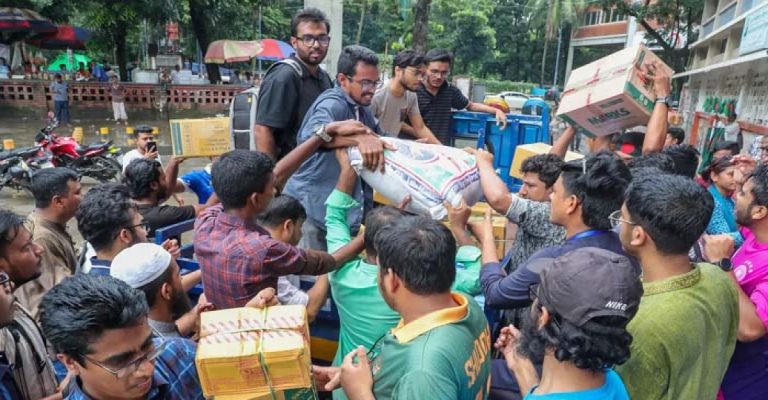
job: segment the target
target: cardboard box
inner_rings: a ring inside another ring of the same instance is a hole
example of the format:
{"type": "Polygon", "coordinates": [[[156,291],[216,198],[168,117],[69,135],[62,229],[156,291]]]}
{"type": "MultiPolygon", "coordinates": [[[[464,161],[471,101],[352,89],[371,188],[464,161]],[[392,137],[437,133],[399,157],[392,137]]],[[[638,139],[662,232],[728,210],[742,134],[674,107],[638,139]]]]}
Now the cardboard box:
{"type": "Polygon", "coordinates": [[[572,125],[582,128],[589,137],[602,136],[618,132],[626,128],[647,124],[656,99],[651,82],[645,84],[637,75],[644,63],[654,62],[671,75],[674,71],[665,64],[651,51],[643,45],[637,45],[620,51],[572,71],[562,96],[557,114],[560,118],[572,125]]]}
{"type": "MultiPolygon", "coordinates": [[[[523,162],[528,158],[535,155],[550,153],[552,146],[544,143],[531,143],[533,144],[517,145],[510,170],[510,176],[518,179],[522,179],[523,175],[521,168],[523,162]]],[[[569,161],[583,158],[583,155],[575,152],[567,151],[565,157],[565,161],[569,161]]]]}
{"type": "Polygon", "coordinates": [[[284,396],[305,393],[304,397],[286,397],[293,399],[314,398],[305,396],[307,392],[314,393],[312,389],[311,357],[309,347],[309,335],[305,307],[298,305],[269,307],[265,309],[239,308],[208,312],[201,314],[201,335],[195,360],[201,385],[206,397],[214,396],[218,399],[258,399],[281,391],[284,396]],[[294,389],[311,389],[302,391],[294,389]]]}
{"type": "Polygon", "coordinates": [[[233,149],[232,141],[229,126],[230,122],[230,118],[220,118],[190,119],[178,119],[170,121],[170,128],[173,152],[173,156],[196,157],[202,157],[217,156],[233,149]]]}
{"type": "MultiPolygon", "coordinates": [[[[508,221],[506,217],[497,213],[492,210],[492,217],[494,236],[497,247],[497,254],[500,259],[503,259],[505,253],[507,241],[507,231],[508,221]]],[[[476,221],[484,219],[485,210],[491,207],[487,203],[479,202],[472,207],[472,213],[470,217],[470,221],[476,221]]],[[[397,206],[391,203],[391,201],[379,193],[374,191],[374,202],[381,204],[397,206]]],[[[444,224],[448,225],[448,220],[443,220],[444,224]]]]}

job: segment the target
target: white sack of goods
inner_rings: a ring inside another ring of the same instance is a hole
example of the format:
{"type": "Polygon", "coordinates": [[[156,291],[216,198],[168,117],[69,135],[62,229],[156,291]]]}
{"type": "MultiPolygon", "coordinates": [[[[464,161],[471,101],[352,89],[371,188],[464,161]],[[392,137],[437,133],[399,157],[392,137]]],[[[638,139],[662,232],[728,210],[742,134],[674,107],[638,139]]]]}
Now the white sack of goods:
{"type": "Polygon", "coordinates": [[[394,204],[399,204],[408,195],[412,196],[407,211],[428,215],[435,219],[444,219],[448,214],[442,202],[447,201],[453,206],[458,206],[462,198],[469,207],[481,199],[482,193],[479,174],[474,156],[462,150],[446,146],[426,144],[392,138],[382,138],[396,147],[397,151],[385,150],[385,172],[364,169],[362,156],[356,147],[349,147],[349,155],[352,167],[357,171],[358,175],[376,191],[388,199],[394,204]]]}

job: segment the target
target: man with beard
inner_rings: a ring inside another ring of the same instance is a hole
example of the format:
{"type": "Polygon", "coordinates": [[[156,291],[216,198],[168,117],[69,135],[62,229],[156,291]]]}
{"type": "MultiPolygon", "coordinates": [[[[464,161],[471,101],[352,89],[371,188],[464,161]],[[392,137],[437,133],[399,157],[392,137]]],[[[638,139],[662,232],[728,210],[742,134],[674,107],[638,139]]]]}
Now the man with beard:
{"type": "Polygon", "coordinates": [[[739,296],[739,320],[736,347],[722,385],[722,392],[725,399],[754,400],[764,398],[768,385],[768,338],[766,334],[768,323],[768,167],[762,163],[754,169],[753,161],[743,156],[740,161],[752,161],[746,171],[747,179],[743,186],[736,192],[735,213],[737,223],[742,227],[740,231],[744,238],[742,246],[734,253],[734,240],[730,235],[705,236],[706,252],[710,262],[720,265],[737,285],[739,296]]]}
{"type": "MultiPolygon", "coordinates": [[[[93,248],[96,254],[84,264],[91,266],[88,270],[83,267],[83,272],[99,275],[109,275],[112,262],[116,255],[125,249],[139,243],[148,242],[147,233],[149,229],[136,205],[131,199],[128,187],[121,184],[104,184],[95,187],[88,191],[80,205],[75,215],[81,235],[93,248]]],[[[195,271],[182,276],[182,285],[186,291],[198,284],[201,280],[201,271],[195,271]]],[[[179,246],[177,241],[170,239],[161,245],[175,257],[179,257],[179,246]]]]}
{"type": "MultiPolygon", "coordinates": [[[[0,330],[0,351],[8,361],[15,381],[23,399],[57,398],[57,383],[53,367],[46,349],[47,343],[31,314],[16,301],[13,305],[13,320],[0,330]]],[[[31,233],[25,226],[25,219],[9,211],[0,210],[0,270],[9,276],[16,288],[40,276],[41,272],[41,262],[44,249],[33,241],[31,233]]]]}
{"type": "Polygon", "coordinates": [[[32,182],[32,189],[35,199],[35,209],[29,216],[29,228],[35,242],[44,249],[41,262],[42,272],[39,277],[18,288],[16,295],[18,301],[38,319],[39,314],[38,307],[43,295],[55,285],[75,273],[77,266],[77,258],[74,241],[67,229],[67,224],[73,217],[82,198],[81,185],[78,175],[73,170],[59,167],[40,170],[35,173],[32,182]]]}
{"type": "Polygon", "coordinates": [[[192,313],[194,318],[179,319],[193,309],[182,285],[179,266],[170,254],[159,245],[148,243],[138,243],[120,252],[113,260],[110,270],[111,276],[123,281],[133,288],[142,291],[145,295],[149,307],[148,322],[153,332],[160,337],[184,337],[191,336],[195,327],[195,323],[201,312],[212,310],[212,304],[203,302],[197,305],[192,313]]]}
{"type": "MultiPolygon", "coordinates": [[[[3,328],[13,323],[14,313],[14,298],[13,291],[15,288],[9,276],[4,272],[0,272],[0,328],[3,328]]],[[[22,400],[18,386],[15,381],[11,364],[4,353],[0,353],[0,398],[4,400],[22,400]]]]}
{"type": "Polygon", "coordinates": [[[319,9],[307,8],[298,12],[291,21],[291,44],[297,54],[276,64],[268,71],[260,87],[259,92],[254,133],[257,150],[265,153],[275,160],[281,159],[296,146],[297,133],[309,108],[321,93],[333,86],[331,78],[319,65],[325,59],[330,41],[330,25],[326,17],[319,9]]]}
{"type": "Polygon", "coordinates": [[[148,227],[147,236],[154,237],[156,230],[174,224],[193,219],[201,212],[217,201],[216,195],[210,198],[208,204],[202,205],[197,204],[178,207],[163,204],[172,193],[167,182],[164,171],[158,161],[145,158],[140,158],[133,161],[126,167],[123,180],[129,190],[132,199],[137,203],[138,209],[148,227]]]}
{"type": "MultiPolygon", "coordinates": [[[[377,135],[382,133],[377,120],[369,108],[376,90],[382,84],[379,79],[378,56],[368,48],[353,45],[343,48],[338,61],[337,86],[323,93],[309,109],[297,137],[298,143],[303,144],[318,136],[323,142],[324,147],[335,148],[357,146],[363,158],[364,167],[372,171],[384,169],[384,147],[392,148],[377,135]],[[336,132],[341,123],[348,127],[347,136],[343,136],[336,132]]],[[[314,151],[287,183],[284,192],[300,201],[307,211],[307,222],[303,226],[302,248],[326,250],[325,229],[325,201],[334,189],[340,173],[340,167],[333,151],[314,151]]],[[[362,220],[363,208],[351,212],[349,219],[356,232],[362,220]]],[[[353,196],[359,203],[363,204],[363,191],[361,182],[358,178],[353,196]]]]}
{"type": "Polygon", "coordinates": [[[526,400],[550,398],[550,394],[580,400],[629,400],[627,391],[621,379],[612,368],[629,360],[632,337],[626,330],[627,325],[637,312],[643,291],[642,286],[627,259],[612,252],[594,247],[586,247],[560,256],[540,272],[540,285],[532,286],[530,294],[533,305],[522,333],[513,326],[503,328],[495,346],[504,354],[509,369],[514,373],[526,400]],[[533,362],[544,364],[540,380],[533,362]]]}
{"type": "Polygon", "coordinates": [[[420,113],[416,91],[421,85],[426,69],[426,60],[422,54],[410,49],[402,51],[395,56],[393,64],[393,76],[388,85],[378,90],[374,96],[371,109],[378,120],[382,130],[389,135],[397,137],[406,119],[409,120],[416,137],[432,144],[441,144],[425,124],[420,113]]]}

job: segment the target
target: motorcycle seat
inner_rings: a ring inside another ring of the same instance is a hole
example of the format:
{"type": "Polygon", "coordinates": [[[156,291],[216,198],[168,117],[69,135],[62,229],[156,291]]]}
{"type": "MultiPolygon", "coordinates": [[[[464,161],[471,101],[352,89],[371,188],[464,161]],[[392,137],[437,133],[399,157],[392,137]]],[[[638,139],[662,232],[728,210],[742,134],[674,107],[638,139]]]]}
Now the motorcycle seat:
{"type": "Polygon", "coordinates": [[[106,148],[109,146],[109,143],[95,143],[84,147],[82,146],[81,146],[76,149],[78,153],[78,154],[82,155],[86,153],[94,150],[98,150],[106,148]]]}
{"type": "Polygon", "coordinates": [[[10,158],[15,157],[27,158],[37,154],[39,151],[39,147],[25,147],[8,151],[4,151],[0,152],[0,160],[5,160],[10,158]]]}

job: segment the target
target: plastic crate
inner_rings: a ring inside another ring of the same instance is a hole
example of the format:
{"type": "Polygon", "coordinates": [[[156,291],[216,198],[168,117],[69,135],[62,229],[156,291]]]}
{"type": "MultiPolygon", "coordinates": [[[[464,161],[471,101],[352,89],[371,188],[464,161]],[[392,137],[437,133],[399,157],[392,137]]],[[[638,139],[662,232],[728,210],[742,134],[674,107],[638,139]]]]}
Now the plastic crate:
{"type": "Polygon", "coordinates": [[[541,116],[533,115],[507,114],[508,125],[502,130],[496,123],[495,116],[483,113],[465,112],[456,112],[453,116],[451,145],[455,147],[456,139],[463,140],[472,139],[478,148],[483,147],[494,154],[494,167],[499,175],[505,182],[510,190],[514,192],[518,191],[522,181],[509,176],[516,147],[522,144],[541,142],[550,143],[549,124],[549,110],[545,109],[541,116]]]}

